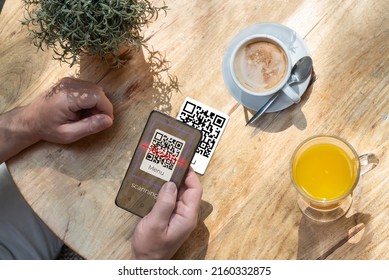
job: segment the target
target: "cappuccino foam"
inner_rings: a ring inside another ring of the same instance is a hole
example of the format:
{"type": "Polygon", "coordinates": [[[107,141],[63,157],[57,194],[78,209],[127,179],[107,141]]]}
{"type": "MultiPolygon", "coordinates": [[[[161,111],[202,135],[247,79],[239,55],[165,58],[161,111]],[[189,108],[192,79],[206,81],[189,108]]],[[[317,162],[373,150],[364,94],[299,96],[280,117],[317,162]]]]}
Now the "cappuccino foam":
{"type": "Polygon", "coordinates": [[[252,91],[260,94],[260,93],[268,91],[275,87],[284,79],[288,69],[288,63],[286,55],[282,48],[273,43],[265,41],[255,41],[240,48],[235,56],[234,67],[235,74],[238,80],[243,86],[252,91]]]}

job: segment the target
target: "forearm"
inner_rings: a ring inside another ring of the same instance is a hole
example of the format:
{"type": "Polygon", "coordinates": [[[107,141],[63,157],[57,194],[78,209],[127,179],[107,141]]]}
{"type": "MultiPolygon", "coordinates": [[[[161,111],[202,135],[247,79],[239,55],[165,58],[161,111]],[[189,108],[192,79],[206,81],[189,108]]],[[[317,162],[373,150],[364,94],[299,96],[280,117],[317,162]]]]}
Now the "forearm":
{"type": "Polygon", "coordinates": [[[33,126],[27,112],[26,107],[20,107],[0,115],[0,163],[6,161],[24,149],[33,144],[39,141],[39,138],[35,135],[33,130],[33,126]]]}

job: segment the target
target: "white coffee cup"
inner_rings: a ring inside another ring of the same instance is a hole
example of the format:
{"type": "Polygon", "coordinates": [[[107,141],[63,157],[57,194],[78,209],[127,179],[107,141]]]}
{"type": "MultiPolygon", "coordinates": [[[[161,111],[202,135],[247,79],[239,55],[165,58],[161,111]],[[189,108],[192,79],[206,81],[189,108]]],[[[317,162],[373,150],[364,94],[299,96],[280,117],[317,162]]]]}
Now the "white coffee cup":
{"type": "Polygon", "coordinates": [[[241,90],[244,93],[255,96],[270,96],[281,90],[296,104],[301,100],[299,94],[294,91],[292,87],[286,84],[291,74],[292,64],[291,56],[288,50],[281,40],[267,34],[256,34],[243,39],[234,49],[231,56],[229,65],[232,77],[235,83],[241,90]]]}

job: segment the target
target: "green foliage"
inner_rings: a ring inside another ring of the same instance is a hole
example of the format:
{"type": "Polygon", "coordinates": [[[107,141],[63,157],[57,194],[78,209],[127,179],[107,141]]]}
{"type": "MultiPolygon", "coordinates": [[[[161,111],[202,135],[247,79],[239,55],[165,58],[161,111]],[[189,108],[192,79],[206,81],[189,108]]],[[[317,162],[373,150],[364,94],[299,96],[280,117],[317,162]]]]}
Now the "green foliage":
{"type": "Polygon", "coordinates": [[[159,11],[167,11],[167,6],[156,7],[147,0],[22,0],[26,11],[25,18],[22,24],[28,27],[33,44],[42,50],[46,48],[51,48],[55,51],[54,59],[68,63],[72,66],[77,63],[80,54],[97,55],[106,60],[108,55],[112,57],[112,63],[116,66],[122,65],[125,61],[119,55],[119,48],[129,46],[137,49],[147,44],[142,33],[142,28],[152,21],[157,19],[159,11]]]}

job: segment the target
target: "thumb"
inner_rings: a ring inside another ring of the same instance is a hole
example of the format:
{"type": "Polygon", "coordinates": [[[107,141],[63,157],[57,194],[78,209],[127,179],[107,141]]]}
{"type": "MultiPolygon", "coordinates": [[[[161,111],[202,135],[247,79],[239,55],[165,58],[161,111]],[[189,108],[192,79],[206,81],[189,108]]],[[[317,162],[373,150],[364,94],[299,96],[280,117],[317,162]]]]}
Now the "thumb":
{"type": "Polygon", "coordinates": [[[113,123],[112,118],[107,115],[103,114],[96,114],[83,119],[79,121],[62,125],[62,131],[67,137],[65,141],[70,142],[76,141],[80,139],[89,135],[94,134],[110,127],[113,123]]]}
{"type": "Polygon", "coordinates": [[[169,223],[171,216],[176,205],[177,194],[177,190],[176,185],[172,182],[168,182],[164,184],[159,192],[156,203],[155,204],[148,216],[152,223],[161,227],[167,227],[169,223]]]}

